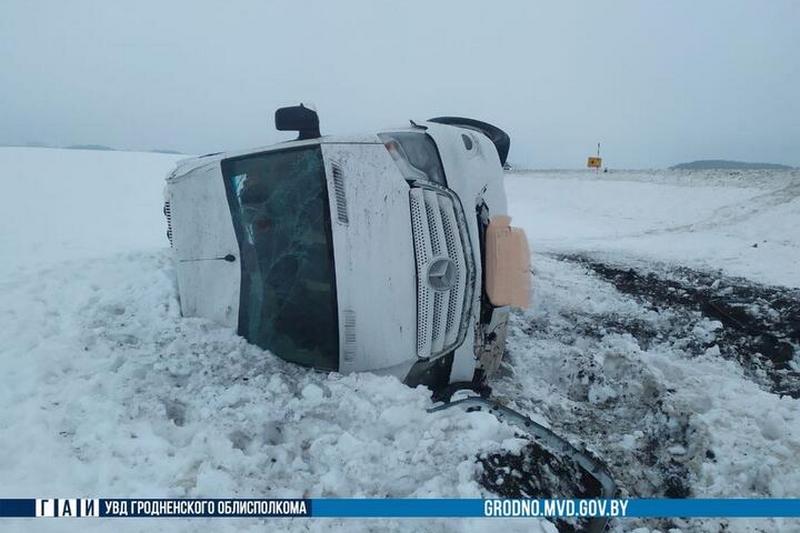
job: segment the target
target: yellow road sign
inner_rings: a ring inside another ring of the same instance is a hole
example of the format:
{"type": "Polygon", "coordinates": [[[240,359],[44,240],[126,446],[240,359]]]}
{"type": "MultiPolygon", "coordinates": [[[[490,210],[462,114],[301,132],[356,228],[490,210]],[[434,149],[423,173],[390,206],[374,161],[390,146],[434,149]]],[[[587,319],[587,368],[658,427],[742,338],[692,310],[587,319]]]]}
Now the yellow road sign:
{"type": "Polygon", "coordinates": [[[598,157],[594,157],[590,156],[587,160],[587,167],[590,168],[600,168],[602,165],[602,158],[598,157]]]}

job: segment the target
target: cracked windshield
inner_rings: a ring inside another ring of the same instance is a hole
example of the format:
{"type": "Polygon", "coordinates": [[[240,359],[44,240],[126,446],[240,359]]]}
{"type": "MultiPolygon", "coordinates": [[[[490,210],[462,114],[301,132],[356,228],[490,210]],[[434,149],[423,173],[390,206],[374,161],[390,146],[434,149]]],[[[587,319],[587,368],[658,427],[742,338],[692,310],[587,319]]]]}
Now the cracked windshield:
{"type": "Polygon", "coordinates": [[[329,212],[323,159],[319,145],[225,160],[222,167],[242,260],[242,272],[240,318],[240,333],[256,344],[289,361],[336,370],[338,365],[338,333],[333,255],[329,223],[329,212]]]}

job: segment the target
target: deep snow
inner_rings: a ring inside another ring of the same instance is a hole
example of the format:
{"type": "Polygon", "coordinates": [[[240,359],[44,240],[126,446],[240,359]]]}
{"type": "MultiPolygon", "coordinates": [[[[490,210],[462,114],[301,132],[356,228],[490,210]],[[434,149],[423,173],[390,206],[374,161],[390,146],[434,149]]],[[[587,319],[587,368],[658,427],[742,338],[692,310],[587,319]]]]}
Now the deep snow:
{"type": "MultiPolygon", "coordinates": [[[[285,362],[245,342],[232,331],[199,319],[180,318],[175,279],[161,212],[163,179],[177,158],[163,155],[64,150],[0,148],[3,194],[0,215],[5,264],[0,283],[0,364],[3,368],[0,407],[0,497],[480,497],[489,495],[478,483],[476,453],[518,448],[523,444],[512,429],[485,413],[425,412],[433,404],[425,388],[411,389],[392,378],[368,374],[344,376],[310,371],[285,362]]],[[[212,521],[115,521],[114,529],[168,528],[188,531],[203,527],[219,530],[264,530],[264,521],[236,519],[212,521]]],[[[398,521],[279,521],[279,527],[301,530],[366,530],[403,527],[398,521]]],[[[483,521],[406,521],[405,528],[430,531],[482,530],[483,521]]],[[[105,521],[39,521],[36,528],[112,528],[105,521]]],[[[547,521],[507,522],[511,531],[555,531],[547,521]]],[[[3,521],[2,526],[28,530],[31,523],[3,521]]]]}
{"type": "MultiPolygon", "coordinates": [[[[480,484],[476,453],[518,449],[525,443],[509,428],[484,413],[426,413],[431,403],[426,391],[409,389],[390,377],[316,373],[287,364],[206,320],[181,318],[161,211],[162,179],[177,157],[158,154],[0,148],[0,247],[0,364],[4,370],[0,392],[0,497],[311,496],[477,497],[490,495],[480,484]]],[[[624,490],[631,495],[752,496],[792,497],[800,494],[800,409],[798,400],[772,394],[714,347],[720,324],[680,308],[659,308],[623,293],[584,264],[562,258],[574,253],[600,261],[668,273],[682,265],[777,285],[800,287],[800,198],[800,176],[794,173],[683,173],[662,171],[601,174],[578,172],[513,173],[507,179],[511,214],[528,232],[534,254],[534,307],[513,317],[508,358],[494,384],[497,396],[573,439],[584,441],[608,461],[624,490]]],[[[503,529],[554,531],[547,521],[410,521],[297,521],[280,522],[280,527],[304,530],[424,529],[433,531],[503,529]]],[[[785,521],[673,521],[614,523],[616,529],[679,527],[683,530],[732,531],[799,529],[800,523],[785,521]]],[[[141,521],[114,521],[114,529],[264,529],[261,520],[141,521]]],[[[43,522],[54,529],[111,527],[103,521],[43,522]]],[[[4,521],[3,525],[25,530],[31,523],[4,521]]]]}
{"type": "MultiPolygon", "coordinates": [[[[690,266],[708,273],[709,287],[727,284],[729,276],[741,276],[762,283],[800,288],[800,172],[752,173],[655,171],[596,174],[592,172],[535,172],[508,176],[507,185],[514,222],[526,227],[534,252],[534,305],[528,312],[515,314],[502,376],[495,381],[495,393],[564,433],[584,441],[608,461],[623,490],[633,496],[756,497],[797,497],[800,493],[800,472],[796,459],[800,451],[800,400],[770,392],[769,379],[759,379],[723,346],[726,325],[694,309],[626,295],[586,264],[594,261],[650,274],[654,281],[681,277],[682,267],[690,266]]],[[[652,527],[710,531],[799,530],[798,521],[675,520],[646,522],[652,527]]],[[[796,331],[790,368],[800,370],[796,331]]],[[[753,302],[748,311],[757,315],[770,307],[768,302],[753,302]]],[[[631,520],[616,526],[627,528],[641,524],[631,520]]],[[[800,291],[789,291],[795,302],[800,302],[800,291]]]]}

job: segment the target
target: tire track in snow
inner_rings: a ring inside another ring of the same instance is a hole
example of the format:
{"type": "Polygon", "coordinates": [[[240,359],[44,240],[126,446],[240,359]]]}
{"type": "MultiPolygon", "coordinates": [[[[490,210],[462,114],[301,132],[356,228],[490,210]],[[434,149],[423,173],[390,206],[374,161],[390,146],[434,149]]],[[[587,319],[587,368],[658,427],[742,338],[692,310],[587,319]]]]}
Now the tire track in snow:
{"type": "MultiPolygon", "coordinates": [[[[607,462],[624,495],[637,497],[779,497],[795,495],[800,486],[800,474],[794,466],[794,458],[800,451],[800,412],[798,400],[770,392],[772,379],[757,380],[734,358],[727,358],[720,344],[727,338],[720,321],[679,303],[657,305],[619,290],[583,262],[539,255],[534,276],[534,308],[512,317],[506,362],[494,384],[496,394],[574,441],[583,442],[607,462]]],[[[615,527],[647,527],[742,531],[751,530],[752,522],[719,520],[688,521],[674,520],[627,521],[615,527]]],[[[790,531],[799,526],[798,522],[770,521],[767,529],[790,531]]],[[[731,285],[727,281],[716,286],[721,290],[731,285]]]]}
{"type": "Polygon", "coordinates": [[[737,361],[745,370],[748,376],[765,389],[777,394],[800,398],[800,367],[796,361],[796,354],[800,345],[800,290],[761,285],[741,278],[732,278],[681,267],[663,273],[644,272],[594,261],[583,256],[560,256],[564,260],[581,263],[622,292],[635,297],[647,305],[659,309],[672,309],[685,316],[684,321],[689,322],[697,313],[720,324],[714,336],[702,344],[693,346],[695,351],[703,351],[717,346],[722,356],[737,361]]]}

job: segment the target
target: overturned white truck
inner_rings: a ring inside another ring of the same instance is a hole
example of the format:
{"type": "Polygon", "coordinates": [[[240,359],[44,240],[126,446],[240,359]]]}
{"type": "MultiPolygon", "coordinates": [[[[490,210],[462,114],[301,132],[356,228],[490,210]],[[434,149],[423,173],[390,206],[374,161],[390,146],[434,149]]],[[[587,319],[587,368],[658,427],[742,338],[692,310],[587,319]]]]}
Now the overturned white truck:
{"type": "Polygon", "coordinates": [[[502,358],[509,304],[527,305],[529,268],[525,234],[508,226],[502,167],[508,147],[507,136],[488,125],[456,119],[439,119],[358,138],[319,136],[313,110],[292,108],[278,113],[278,128],[300,129],[300,139],[260,149],[183,160],[167,179],[166,201],[170,235],[176,256],[181,308],[184,315],[205,317],[237,329],[243,337],[284,359],[314,368],[344,372],[367,371],[393,374],[413,385],[422,383],[438,391],[455,382],[481,387],[502,358]],[[479,128],[498,138],[501,152],[479,128]]]}
{"type": "MultiPolygon", "coordinates": [[[[165,206],[169,237],[175,252],[181,309],[184,315],[205,317],[236,329],[244,338],[286,360],[318,369],[343,372],[366,371],[392,374],[412,386],[422,384],[432,388],[437,399],[449,401],[457,389],[475,391],[469,398],[443,404],[486,409],[521,426],[551,448],[566,448],[596,476],[607,477],[605,470],[590,456],[577,451],[524,416],[490,401],[487,379],[502,361],[510,306],[527,306],[531,277],[525,233],[509,225],[502,173],[511,141],[503,131],[487,123],[456,117],[442,117],[358,137],[320,136],[317,112],[302,105],[276,111],[277,129],[299,131],[299,139],[253,150],[214,154],[181,161],[167,179],[165,206]]],[[[610,479],[602,481],[605,493],[614,489],[610,479]]]]}

